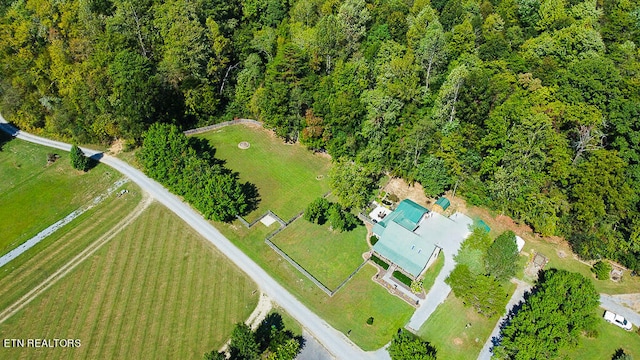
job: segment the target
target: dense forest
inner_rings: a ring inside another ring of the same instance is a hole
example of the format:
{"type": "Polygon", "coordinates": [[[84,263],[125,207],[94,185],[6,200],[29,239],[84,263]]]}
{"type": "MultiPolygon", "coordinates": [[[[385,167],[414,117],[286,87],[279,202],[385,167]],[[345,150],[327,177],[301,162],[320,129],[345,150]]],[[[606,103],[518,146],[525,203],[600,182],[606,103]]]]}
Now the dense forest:
{"type": "Polygon", "coordinates": [[[6,0],[0,2],[0,109],[5,117],[21,127],[84,142],[107,142],[120,137],[139,145],[143,132],[154,122],[172,123],[184,129],[237,117],[258,118],[288,141],[299,141],[315,151],[326,151],[342,164],[372,178],[387,174],[421,182],[430,196],[451,188],[475,205],[487,206],[531,225],[539,234],[565,236],[583,258],[609,257],[640,271],[640,1],[634,0],[138,0],[6,0]]]}

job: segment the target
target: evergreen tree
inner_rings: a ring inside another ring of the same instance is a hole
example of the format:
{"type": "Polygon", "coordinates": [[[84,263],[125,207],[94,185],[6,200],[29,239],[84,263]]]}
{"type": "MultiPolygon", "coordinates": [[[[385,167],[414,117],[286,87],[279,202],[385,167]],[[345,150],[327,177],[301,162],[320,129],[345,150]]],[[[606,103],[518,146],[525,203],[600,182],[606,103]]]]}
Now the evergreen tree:
{"type": "Polygon", "coordinates": [[[72,167],[77,170],[86,171],[88,166],[89,158],[87,158],[83,152],[78,146],[74,144],[71,149],[70,154],[70,159],[72,167]]]}
{"type": "Polygon", "coordinates": [[[487,251],[486,260],[486,265],[487,273],[495,278],[499,281],[505,281],[514,276],[517,268],[519,255],[518,254],[515,234],[511,231],[506,231],[496,238],[487,251]]]}

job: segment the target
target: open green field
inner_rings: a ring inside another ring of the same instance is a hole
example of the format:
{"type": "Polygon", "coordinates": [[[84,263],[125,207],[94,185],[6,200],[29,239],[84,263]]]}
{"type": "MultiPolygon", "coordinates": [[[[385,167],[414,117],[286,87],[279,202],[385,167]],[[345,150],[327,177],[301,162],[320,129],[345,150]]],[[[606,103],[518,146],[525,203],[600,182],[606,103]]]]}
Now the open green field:
{"type": "Polygon", "coordinates": [[[114,227],[136,208],[140,201],[142,196],[139,188],[129,182],[122,187],[130,192],[119,198],[114,194],[92,209],[86,212],[49,236],[23,254],[13,260],[0,269],[0,312],[5,309],[42,282],[114,227]]]}
{"type": "MultiPolygon", "coordinates": [[[[49,226],[81,207],[103,192],[122,175],[100,164],[85,174],[71,168],[68,153],[36,145],[17,139],[13,139],[3,144],[0,150],[0,216],[0,255],[3,255],[49,226]],[[47,167],[47,155],[51,151],[62,156],[54,163],[47,167]]],[[[4,133],[0,132],[0,136],[7,137],[4,133]]]]}
{"type": "Polygon", "coordinates": [[[320,225],[312,223],[300,217],[284,230],[271,239],[271,241],[328,288],[334,290],[364,261],[362,254],[369,249],[366,240],[367,230],[362,224],[351,231],[345,232],[338,232],[330,230],[328,224],[320,225]]]}
{"type": "MultiPolygon", "coordinates": [[[[465,307],[461,300],[451,293],[445,302],[438,306],[436,310],[419,330],[418,335],[424,340],[429,342],[437,348],[438,359],[477,359],[478,355],[492,331],[500,316],[497,315],[489,319],[479,314],[471,307],[465,307]],[[467,324],[472,325],[467,328],[467,324]]],[[[511,294],[515,289],[515,285],[509,284],[513,286],[506,290],[511,294]]]]}
{"type": "Polygon", "coordinates": [[[313,311],[338,330],[346,334],[351,330],[349,338],[366,351],[377,350],[389,342],[398,329],[404,326],[415,309],[398,298],[389,294],[385,289],[371,280],[378,270],[373,265],[365,266],[342,288],[332,298],[327,295],[285,260],[265,244],[264,240],[267,235],[278,228],[278,224],[274,224],[267,228],[259,222],[251,229],[247,229],[237,221],[232,224],[216,223],[216,227],[239,248],[313,311]],[[374,318],[374,324],[370,327],[365,322],[370,316],[374,318]]]}
{"type": "MultiPolygon", "coordinates": [[[[545,255],[550,261],[545,268],[557,268],[579,273],[592,280],[598,293],[615,294],[636,293],[640,292],[640,276],[631,277],[627,271],[620,282],[616,282],[609,280],[598,280],[592,272],[590,266],[573,258],[573,254],[566,244],[555,244],[539,240],[537,241],[527,241],[523,251],[527,252],[532,255],[535,252],[539,252],[545,255]],[[564,251],[566,257],[560,257],[559,251],[564,251]]],[[[523,280],[532,281],[526,278],[523,280]]]]}
{"type": "Polygon", "coordinates": [[[152,204],[147,210],[103,247],[27,306],[0,326],[0,338],[66,338],[81,339],[82,347],[74,349],[28,349],[6,348],[0,349],[0,357],[11,359],[45,357],[49,359],[66,358],[201,359],[204,353],[220,347],[227,339],[235,323],[245,320],[256,305],[259,293],[251,294],[258,287],[211,245],[205,241],[177,217],[159,204],[152,204]]]}
{"type": "Polygon", "coordinates": [[[614,353],[620,348],[624,349],[625,353],[630,354],[635,359],[640,358],[640,335],[635,332],[638,328],[634,326],[634,331],[629,332],[607,322],[602,318],[604,310],[599,307],[595,314],[600,318],[597,325],[598,337],[593,339],[581,336],[577,347],[563,352],[570,359],[596,360],[603,359],[611,359],[614,353]]]}
{"type": "Polygon", "coordinates": [[[216,150],[215,157],[221,159],[226,160],[228,169],[239,172],[241,180],[250,182],[256,185],[261,199],[257,209],[245,217],[247,221],[252,222],[268,210],[272,211],[285,221],[290,219],[305,208],[312,200],[328,192],[329,188],[327,176],[330,164],[328,159],[319,155],[315,155],[298,144],[286,144],[266,130],[255,126],[233,125],[196,136],[209,140],[216,150]],[[243,141],[250,142],[250,148],[245,150],[239,149],[237,144],[243,141]]]}

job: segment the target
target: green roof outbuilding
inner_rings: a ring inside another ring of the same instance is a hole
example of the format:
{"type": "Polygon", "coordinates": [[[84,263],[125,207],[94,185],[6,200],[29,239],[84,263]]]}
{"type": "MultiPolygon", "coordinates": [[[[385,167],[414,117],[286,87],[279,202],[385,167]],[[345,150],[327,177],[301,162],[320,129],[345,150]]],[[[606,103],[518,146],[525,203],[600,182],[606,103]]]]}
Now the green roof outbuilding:
{"type": "Polygon", "coordinates": [[[435,203],[435,205],[437,205],[441,206],[443,210],[445,210],[450,206],[450,202],[448,199],[444,197],[440,197],[435,203]]]}

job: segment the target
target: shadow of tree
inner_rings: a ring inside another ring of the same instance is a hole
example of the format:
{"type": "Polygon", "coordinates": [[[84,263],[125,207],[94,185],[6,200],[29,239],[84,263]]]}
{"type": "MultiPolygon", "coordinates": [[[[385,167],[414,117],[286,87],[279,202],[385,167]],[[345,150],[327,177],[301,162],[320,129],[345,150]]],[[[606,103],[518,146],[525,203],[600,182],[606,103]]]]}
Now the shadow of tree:
{"type": "MultiPolygon", "coordinates": [[[[522,309],[525,303],[535,294],[540,290],[536,284],[530,291],[526,291],[523,295],[523,299],[512,307],[500,325],[500,331],[499,335],[491,338],[492,348],[499,346],[502,340],[502,336],[501,335],[504,329],[510,324],[513,319],[522,309]]],[[[544,282],[545,276],[549,271],[553,271],[554,269],[544,271],[546,270],[541,269],[538,273],[538,284],[544,282]]]]}
{"type": "Polygon", "coordinates": [[[257,209],[259,204],[261,200],[259,192],[257,187],[254,183],[246,182],[241,185],[242,191],[245,196],[247,206],[240,216],[243,216],[257,209]]]}
{"type": "Polygon", "coordinates": [[[1,152],[3,148],[6,143],[10,142],[13,138],[13,137],[7,134],[0,129],[0,150],[1,152]]]}
{"type": "Polygon", "coordinates": [[[85,168],[85,171],[89,171],[97,166],[102,158],[104,157],[103,153],[98,153],[88,157],[87,164],[85,168]]]}
{"type": "Polygon", "coordinates": [[[277,313],[271,313],[264,319],[255,332],[256,343],[257,341],[261,353],[268,349],[274,351],[288,340],[293,339],[297,341],[300,345],[300,350],[305,346],[305,339],[301,336],[296,336],[289,330],[285,329],[281,315],[277,313]]]}

